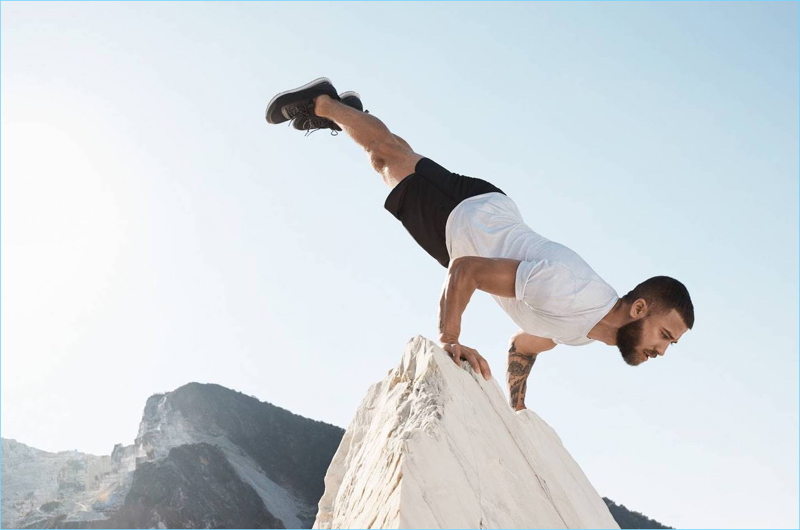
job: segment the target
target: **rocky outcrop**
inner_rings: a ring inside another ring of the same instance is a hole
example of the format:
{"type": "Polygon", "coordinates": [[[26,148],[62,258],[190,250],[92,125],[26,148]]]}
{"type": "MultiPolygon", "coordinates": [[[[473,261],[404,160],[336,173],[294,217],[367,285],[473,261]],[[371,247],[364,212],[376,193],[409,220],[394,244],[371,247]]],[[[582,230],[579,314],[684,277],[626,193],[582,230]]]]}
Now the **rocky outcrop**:
{"type": "Polygon", "coordinates": [[[133,455],[124,456],[121,451],[116,459],[109,456],[98,456],[72,451],[52,453],[36,449],[11,439],[2,439],[2,524],[4,528],[29,526],[42,527],[58,523],[62,528],[74,523],[108,519],[104,513],[122,505],[124,498],[113,496],[117,486],[123,485],[133,466],[133,455]]]}
{"type": "Polygon", "coordinates": [[[314,520],[317,503],[323,491],[323,475],[343,435],[343,429],[306,418],[218,385],[190,383],[172,392],[148,398],[137,437],[131,446],[116,445],[110,456],[95,456],[75,452],[47,453],[10,440],[3,440],[2,477],[2,528],[193,528],[198,527],[309,528],[314,520]]]}
{"type": "Polygon", "coordinates": [[[222,451],[215,446],[204,443],[182,445],[172,448],[165,458],[143,464],[138,468],[124,505],[114,517],[114,528],[284,528],[282,522],[270,513],[255,490],[241,479],[222,451]]]}
{"type": "Polygon", "coordinates": [[[474,374],[466,362],[459,368],[441,348],[421,336],[409,342],[399,366],[388,373],[386,378],[371,387],[346,432],[325,477],[325,492],[320,503],[314,528],[618,528],[604,502],[551,427],[531,410],[515,412],[509,407],[497,380],[486,381],[474,374]]]}

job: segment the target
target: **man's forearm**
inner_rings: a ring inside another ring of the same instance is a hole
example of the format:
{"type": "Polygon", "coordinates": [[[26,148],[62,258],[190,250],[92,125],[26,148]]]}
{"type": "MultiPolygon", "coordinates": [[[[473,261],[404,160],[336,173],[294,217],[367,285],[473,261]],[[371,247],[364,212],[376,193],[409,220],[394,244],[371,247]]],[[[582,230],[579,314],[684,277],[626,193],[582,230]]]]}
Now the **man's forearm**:
{"type": "Polygon", "coordinates": [[[537,354],[524,354],[517,351],[516,344],[512,341],[508,354],[508,370],[507,374],[511,406],[516,410],[520,410],[525,408],[525,399],[527,388],[527,380],[531,370],[535,362],[537,354]]]}
{"type": "Polygon", "coordinates": [[[470,274],[468,262],[456,260],[448,270],[448,274],[440,301],[439,324],[440,342],[458,341],[461,329],[461,319],[464,311],[477,287],[477,282],[470,274]]]}

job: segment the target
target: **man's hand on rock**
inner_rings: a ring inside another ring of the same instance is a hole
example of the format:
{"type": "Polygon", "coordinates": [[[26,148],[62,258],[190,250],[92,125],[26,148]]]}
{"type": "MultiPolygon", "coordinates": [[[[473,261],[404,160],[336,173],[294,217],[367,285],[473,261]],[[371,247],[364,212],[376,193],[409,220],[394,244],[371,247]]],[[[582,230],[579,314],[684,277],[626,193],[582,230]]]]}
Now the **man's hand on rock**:
{"type": "Polygon", "coordinates": [[[486,381],[492,379],[491,371],[487,362],[476,350],[453,341],[441,343],[441,347],[451,356],[456,364],[460,367],[462,359],[467,360],[475,372],[482,375],[486,381]]]}

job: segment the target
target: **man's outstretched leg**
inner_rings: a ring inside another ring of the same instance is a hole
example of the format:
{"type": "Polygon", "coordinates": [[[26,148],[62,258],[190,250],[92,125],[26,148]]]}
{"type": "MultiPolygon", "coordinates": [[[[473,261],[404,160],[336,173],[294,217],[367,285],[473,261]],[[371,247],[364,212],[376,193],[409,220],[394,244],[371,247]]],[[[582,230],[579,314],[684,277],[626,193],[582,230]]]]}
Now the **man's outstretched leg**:
{"type": "Polygon", "coordinates": [[[359,95],[351,91],[339,94],[329,79],[322,77],[302,86],[275,95],[266,107],[266,121],[271,124],[280,124],[291,120],[295,129],[307,131],[326,129],[345,132],[366,151],[375,170],[381,174],[385,183],[392,189],[384,202],[384,208],[400,221],[417,243],[442,266],[448,268],[450,260],[446,232],[449,215],[462,201],[475,196],[490,193],[504,193],[499,188],[483,180],[455,174],[428,158],[418,154],[401,138],[391,133],[384,123],[374,116],[365,112],[359,95]]]}
{"type": "MultiPolygon", "coordinates": [[[[301,87],[277,94],[267,105],[266,117],[267,123],[278,124],[291,120],[295,129],[309,131],[324,129],[344,131],[367,152],[374,169],[382,175],[384,181],[392,190],[385,199],[384,208],[400,221],[417,243],[443,267],[448,268],[450,261],[446,232],[448,219],[452,211],[463,201],[476,196],[491,193],[504,193],[499,188],[483,180],[455,174],[433,161],[414,152],[408,143],[392,133],[379,119],[365,112],[357,94],[348,92],[339,95],[328,78],[319,78],[301,87]]],[[[460,354],[455,354],[454,361],[460,362],[460,354]]],[[[485,363],[480,355],[474,352],[475,356],[485,363]]]]}
{"type": "Polygon", "coordinates": [[[291,120],[296,129],[309,131],[321,129],[343,130],[365,149],[369,156],[372,165],[382,176],[386,184],[393,188],[407,176],[413,173],[417,162],[423,158],[412,150],[408,143],[392,133],[380,120],[365,112],[358,95],[353,92],[338,94],[329,79],[322,77],[300,87],[277,94],[268,104],[266,114],[267,123],[278,124],[291,120]]]}
{"type": "Polygon", "coordinates": [[[362,112],[348,106],[326,95],[320,95],[315,100],[314,113],[318,116],[332,120],[366,151],[375,170],[382,175],[384,181],[389,187],[393,188],[407,176],[413,173],[417,162],[424,157],[414,152],[406,141],[391,133],[384,123],[373,115],[362,112]]]}

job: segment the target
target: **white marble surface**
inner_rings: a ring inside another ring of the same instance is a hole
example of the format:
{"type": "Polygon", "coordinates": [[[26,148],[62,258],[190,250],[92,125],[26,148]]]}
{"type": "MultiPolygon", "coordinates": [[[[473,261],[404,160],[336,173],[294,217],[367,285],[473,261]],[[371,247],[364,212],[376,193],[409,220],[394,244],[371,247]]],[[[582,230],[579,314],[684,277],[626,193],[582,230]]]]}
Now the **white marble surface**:
{"type": "Polygon", "coordinates": [[[369,390],[346,433],[325,477],[325,488],[314,528],[619,528],[599,494],[564,447],[556,432],[531,410],[514,412],[509,406],[497,380],[486,381],[474,374],[465,361],[460,369],[436,344],[420,336],[409,341],[400,365],[369,390]]]}

